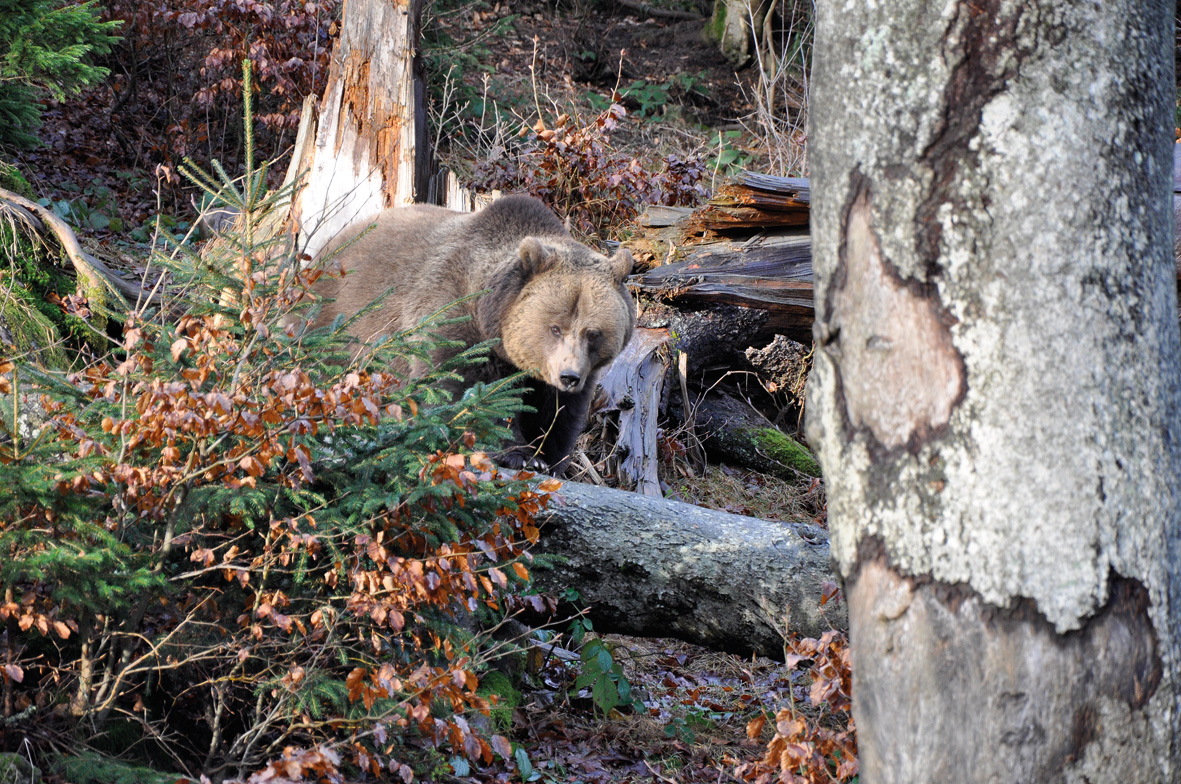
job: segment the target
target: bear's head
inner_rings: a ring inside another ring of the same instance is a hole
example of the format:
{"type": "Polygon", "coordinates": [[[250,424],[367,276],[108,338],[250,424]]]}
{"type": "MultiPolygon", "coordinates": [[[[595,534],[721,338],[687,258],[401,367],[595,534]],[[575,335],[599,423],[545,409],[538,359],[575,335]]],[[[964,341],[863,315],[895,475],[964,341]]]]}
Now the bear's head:
{"type": "Polygon", "coordinates": [[[500,350],[515,367],[531,373],[562,392],[579,392],[621,351],[631,336],[635,321],[635,304],[623,284],[633,265],[632,255],[624,248],[608,258],[571,239],[556,237],[525,237],[498,285],[494,285],[490,296],[502,307],[498,326],[489,324],[501,341],[500,350]]]}

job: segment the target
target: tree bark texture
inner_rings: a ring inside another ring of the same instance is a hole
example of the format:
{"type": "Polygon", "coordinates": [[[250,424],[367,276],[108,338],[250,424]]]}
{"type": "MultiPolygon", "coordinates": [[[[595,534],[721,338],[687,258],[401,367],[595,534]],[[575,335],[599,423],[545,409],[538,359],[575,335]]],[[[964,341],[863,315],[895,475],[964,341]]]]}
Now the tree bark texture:
{"type": "Polygon", "coordinates": [[[749,65],[756,56],[755,49],[771,36],[763,28],[771,5],[763,0],[715,0],[712,16],[706,26],[706,34],[716,42],[722,54],[738,68],[749,65]]]}
{"type": "Polygon", "coordinates": [[[301,243],[312,256],[345,226],[374,217],[383,208],[425,200],[430,177],[430,154],[426,130],[425,92],[419,50],[419,25],[422,0],[347,0],[341,17],[342,31],[333,53],[328,81],[320,110],[313,157],[294,212],[301,229],[301,243]]]}
{"type": "Polygon", "coordinates": [[[776,334],[784,334],[799,340],[809,340],[813,314],[813,300],[810,241],[806,233],[792,236],[780,235],[741,240],[717,240],[694,246],[684,254],[683,260],[657,266],[630,279],[629,284],[635,291],[652,296],[679,309],[711,308],[717,305],[730,305],[758,312],[764,319],[758,336],[770,339],[776,334]]]}
{"type": "Polygon", "coordinates": [[[1173,116],[1172,4],[1159,0],[1074,3],[1063,0],[901,0],[895,3],[819,4],[810,128],[817,351],[808,394],[808,432],[825,472],[833,555],[849,595],[862,782],[1173,782],[1180,778],[1181,706],[1178,702],[1181,542],[1181,369],[1170,208],[1173,116]]]}
{"type": "Polygon", "coordinates": [[[540,551],[569,559],[551,571],[537,571],[539,586],[550,591],[576,586],[598,630],[659,637],[675,637],[713,649],[783,658],[781,629],[816,638],[829,628],[846,628],[845,606],[820,605],[823,582],[834,579],[826,531],[813,525],[774,522],[714,511],[678,502],[566,481],[546,511],[540,551]]]}

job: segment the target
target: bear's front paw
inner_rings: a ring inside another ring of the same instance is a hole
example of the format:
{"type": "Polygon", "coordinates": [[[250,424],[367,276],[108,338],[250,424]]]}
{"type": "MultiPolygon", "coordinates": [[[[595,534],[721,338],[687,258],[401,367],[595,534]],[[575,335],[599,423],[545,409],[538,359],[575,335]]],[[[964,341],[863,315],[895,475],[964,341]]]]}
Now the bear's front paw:
{"type": "Polygon", "coordinates": [[[505,468],[516,469],[524,469],[541,473],[549,473],[549,466],[534,450],[526,447],[513,447],[492,457],[494,461],[505,468]]]}

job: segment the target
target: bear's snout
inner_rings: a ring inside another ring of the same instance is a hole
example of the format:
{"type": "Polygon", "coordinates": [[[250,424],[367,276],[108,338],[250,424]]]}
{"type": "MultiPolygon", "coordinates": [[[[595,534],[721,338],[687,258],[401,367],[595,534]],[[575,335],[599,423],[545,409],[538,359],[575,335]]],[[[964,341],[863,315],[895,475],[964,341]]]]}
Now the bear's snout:
{"type": "Polygon", "coordinates": [[[561,388],[567,391],[576,391],[580,385],[581,375],[577,372],[573,370],[565,370],[560,373],[559,378],[561,384],[561,388]]]}
{"type": "Polygon", "coordinates": [[[579,392],[585,384],[589,369],[585,364],[578,361],[578,357],[568,355],[564,357],[555,357],[544,371],[545,382],[563,392],[572,393],[579,392]]]}
{"type": "Polygon", "coordinates": [[[569,393],[577,393],[583,389],[591,372],[590,362],[585,341],[576,338],[577,329],[572,328],[559,337],[550,336],[547,360],[543,366],[542,374],[546,383],[562,392],[569,393]]]}

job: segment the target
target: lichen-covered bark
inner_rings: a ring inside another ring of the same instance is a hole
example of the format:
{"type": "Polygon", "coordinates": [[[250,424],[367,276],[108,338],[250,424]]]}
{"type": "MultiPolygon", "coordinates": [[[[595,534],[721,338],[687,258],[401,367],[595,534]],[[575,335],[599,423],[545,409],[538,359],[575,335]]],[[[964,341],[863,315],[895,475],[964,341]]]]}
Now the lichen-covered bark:
{"type": "Polygon", "coordinates": [[[371,217],[387,207],[425,199],[429,173],[429,152],[426,139],[422,67],[418,55],[420,14],[423,0],[348,0],[343,11],[341,34],[334,51],[327,85],[321,107],[313,159],[295,213],[301,225],[301,241],[312,256],[345,226],[371,217]]]}
{"type": "MultiPolygon", "coordinates": [[[[1149,630],[1161,676],[1140,700],[1124,700],[1132,675],[1110,693],[1075,694],[1083,710],[1076,752],[1058,756],[1049,729],[1005,746],[1001,707],[983,703],[972,742],[1020,755],[1022,775],[994,780],[1036,781],[1048,760],[1061,762],[1061,780],[1169,781],[1178,774],[1178,599],[1181,539],[1181,368],[1169,209],[1173,99],[1172,5],[1160,0],[1075,3],[1060,0],[903,0],[893,3],[819,3],[810,128],[818,350],[809,389],[808,427],[826,476],[834,558],[856,594],[867,540],[881,543],[877,564],[895,579],[954,588],[980,608],[978,619],[955,618],[986,638],[1012,636],[1038,620],[1051,648],[1078,633],[1100,641],[1119,586],[1141,586],[1145,602],[1121,605],[1128,627],[1149,630]],[[1135,773],[1100,774],[1102,755],[1142,754],[1135,773]],[[1017,625],[983,623],[1020,607],[1017,625]]],[[[926,645],[934,616],[910,602],[896,612],[865,611],[874,636],[853,626],[854,660],[890,662],[889,657],[953,655],[926,645]]],[[[897,716],[936,715],[947,707],[937,683],[920,681],[894,718],[869,719],[865,699],[906,699],[904,689],[878,691],[861,669],[854,702],[862,737],[874,743],[873,721],[893,721],[887,735],[897,754],[918,753],[919,730],[952,732],[954,725],[895,720],[897,716]]],[[[865,742],[867,780],[923,781],[929,774],[898,778],[872,761],[882,756],[865,742]]],[[[1036,678],[1025,697],[1045,701],[1061,684],[1036,678]]],[[[1120,647],[1095,644],[1072,655],[1119,656],[1120,647]]],[[[981,650],[973,666],[1002,666],[981,650]]],[[[964,681],[959,698],[989,687],[964,681]]],[[[955,646],[955,656],[973,657],[973,646],[955,646]]],[[[1012,671],[1042,666],[1025,658],[1012,671]]]]}

